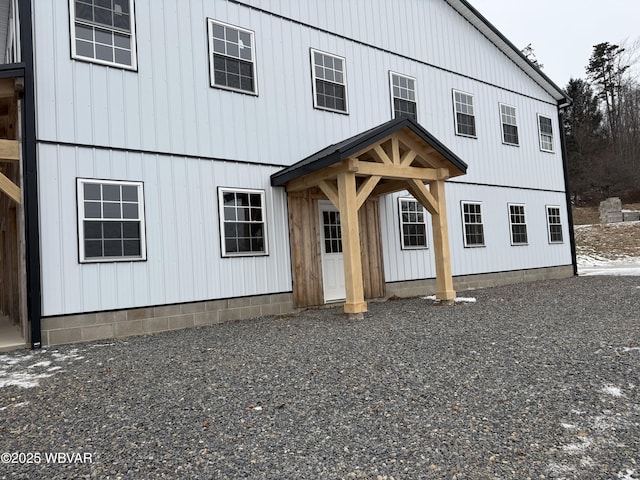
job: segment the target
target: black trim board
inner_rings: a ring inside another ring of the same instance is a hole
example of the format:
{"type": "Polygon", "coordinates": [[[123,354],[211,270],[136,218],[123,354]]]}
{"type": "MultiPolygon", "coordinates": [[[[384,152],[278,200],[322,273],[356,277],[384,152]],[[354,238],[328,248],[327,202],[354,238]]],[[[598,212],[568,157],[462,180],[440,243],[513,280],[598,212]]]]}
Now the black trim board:
{"type": "Polygon", "coordinates": [[[566,145],[566,136],[564,127],[563,114],[562,109],[558,109],[558,119],[560,131],[560,141],[561,153],[563,164],[567,213],[568,219],[569,233],[573,267],[574,269],[574,275],[578,275],[577,254],[573,216],[568,169],[568,161],[566,145]]]}
{"type": "Polygon", "coordinates": [[[42,311],[41,300],[40,240],[39,229],[38,182],[36,147],[35,73],[34,68],[31,1],[20,1],[19,5],[21,48],[24,67],[24,91],[22,99],[23,190],[25,223],[27,302],[27,314],[31,327],[31,348],[41,348],[41,315],[42,311]]]}

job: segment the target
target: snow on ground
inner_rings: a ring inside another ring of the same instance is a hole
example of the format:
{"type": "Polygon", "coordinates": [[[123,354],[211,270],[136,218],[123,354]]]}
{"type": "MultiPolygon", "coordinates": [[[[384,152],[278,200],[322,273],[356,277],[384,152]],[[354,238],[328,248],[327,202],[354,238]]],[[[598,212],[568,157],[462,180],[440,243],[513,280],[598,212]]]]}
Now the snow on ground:
{"type": "Polygon", "coordinates": [[[608,259],[594,254],[590,255],[579,254],[577,257],[578,267],[578,274],[582,276],[593,276],[597,275],[618,276],[640,276],[640,257],[623,257],[615,259],[608,259]]]}
{"type": "MultiPolygon", "coordinates": [[[[476,302],[476,298],[470,297],[456,297],[454,301],[457,303],[474,303],[476,302]]],[[[438,301],[435,295],[431,295],[431,296],[422,297],[422,299],[434,301],[438,301]]]]}

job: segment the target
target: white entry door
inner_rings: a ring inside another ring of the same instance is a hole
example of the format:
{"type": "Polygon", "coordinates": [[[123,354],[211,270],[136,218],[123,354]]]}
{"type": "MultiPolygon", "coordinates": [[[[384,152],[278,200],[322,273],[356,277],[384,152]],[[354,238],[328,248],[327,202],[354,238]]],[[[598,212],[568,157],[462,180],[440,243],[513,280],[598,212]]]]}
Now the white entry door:
{"type": "Polygon", "coordinates": [[[325,303],[337,301],[345,299],[344,265],[343,261],[341,228],[339,211],[329,201],[319,201],[319,215],[321,238],[321,257],[324,299],[325,303]]]}

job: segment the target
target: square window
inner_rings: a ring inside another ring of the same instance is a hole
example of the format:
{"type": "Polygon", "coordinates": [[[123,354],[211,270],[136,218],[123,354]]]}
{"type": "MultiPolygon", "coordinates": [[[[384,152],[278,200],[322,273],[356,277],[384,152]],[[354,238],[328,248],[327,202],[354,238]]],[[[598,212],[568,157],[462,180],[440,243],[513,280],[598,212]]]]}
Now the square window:
{"type": "Polygon", "coordinates": [[[211,86],[219,88],[257,95],[256,82],[256,68],[254,56],[254,32],[210,19],[208,19],[210,70],[211,86]]]}
{"type": "Polygon", "coordinates": [[[314,107],[320,109],[329,110],[335,112],[348,114],[348,107],[346,83],[345,59],[341,57],[311,49],[312,73],[312,80],[314,103],[314,107]]]}
{"type": "Polygon", "coordinates": [[[399,211],[400,225],[401,249],[424,249],[428,248],[427,239],[427,235],[426,214],[423,206],[413,198],[399,198],[399,211]]]}
{"type": "Polygon", "coordinates": [[[453,90],[454,118],[456,133],[458,135],[476,138],[476,124],[474,112],[473,99],[472,95],[455,90],[453,90]]]}
{"type": "Polygon", "coordinates": [[[143,186],[141,182],[119,182],[103,180],[77,179],[79,254],[79,262],[84,263],[93,262],[146,260],[146,251],[144,229],[144,211],[143,186]]]}
{"type": "Polygon", "coordinates": [[[69,0],[69,9],[70,21],[73,26],[71,30],[71,37],[72,58],[86,60],[97,63],[134,70],[138,67],[134,48],[135,42],[135,26],[133,16],[133,0],[87,0],[79,1],[69,0]]]}
{"type": "Polygon", "coordinates": [[[219,210],[222,253],[222,257],[239,256],[252,256],[267,255],[265,212],[265,202],[264,191],[258,190],[219,188],[219,210]]]}
{"type": "Polygon", "coordinates": [[[484,235],[481,207],[482,207],[481,203],[471,202],[462,202],[463,233],[464,247],[481,247],[485,246],[484,235]]]}

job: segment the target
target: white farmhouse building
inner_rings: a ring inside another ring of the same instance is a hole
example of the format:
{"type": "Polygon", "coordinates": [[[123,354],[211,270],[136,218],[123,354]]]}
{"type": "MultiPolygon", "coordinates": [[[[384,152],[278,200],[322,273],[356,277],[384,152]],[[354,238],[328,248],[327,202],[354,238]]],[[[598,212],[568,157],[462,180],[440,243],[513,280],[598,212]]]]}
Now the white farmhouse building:
{"type": "Polygon", "coordinates": [[[512,282],[574,275],[575,262],[560,114],[571,100],[465,0],[106,0],[0,0],[0,51],[6,51],[0,79],[0,314],[19,327],[19,344],[32,347],[161,331],[292,311],[296,308],[340,301],[349,315],[366,312],[368,299],[433,293],[450,300],[457,290],[512,282]]]}

